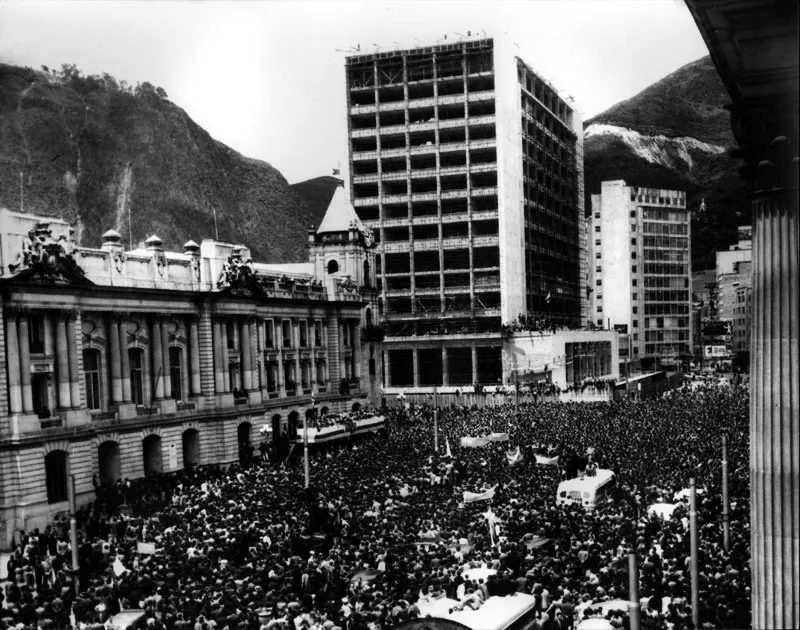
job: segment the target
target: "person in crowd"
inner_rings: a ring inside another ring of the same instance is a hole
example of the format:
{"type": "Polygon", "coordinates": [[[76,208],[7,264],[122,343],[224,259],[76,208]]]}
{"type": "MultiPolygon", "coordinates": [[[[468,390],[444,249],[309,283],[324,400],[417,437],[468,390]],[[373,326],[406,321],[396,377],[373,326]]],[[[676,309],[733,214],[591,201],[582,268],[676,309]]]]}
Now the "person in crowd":
{"type": "MultiPolygon", "coordinates": [[[[19,534],[7,564],[8,582],[0,592],[0,630],[102,630],[116,613],[130,609],[142,610],[141,630],[377,630],[419,617],[431,601],[447,596],[458,601],[457,608],[479,610],[487,599],[524,591],[536,597],[539,627],[565,630],[598,613],[598,602],[627,597],[627,550],[634,549],[640,558],[643,627],[676,630],[692,628],[686,504],[681,502],[669,521],[646,517],[647,507],[658,498],[670,501],[696,477],[699,488],[701,623],[704,627],[743,628],[750,624],[748,424],[748,393],[743,387],[700,386],[647,402],[523,403],[517,419],[512,406],[439,409],[440,446],[446,439],[453,448],[452,458],[433,451],[432,408],[419,404],[406,411],[410,421],[397,423],[401,410],[388,409],[389,436],[344,437],[341,443],[311,458],[312,492],[303,492],[303,467],[265,464],[195,467],[177,473],[96,485],[96,499],[79,510],[78,571],[73,570],[66,521],[19,534]],[[589,515],[576,505],[556,506],[554,491],[561,479],[600,468],[616,472],[608,504],[589,515]],[[730,464],[731,546],[723,549],[720,523],[719,436],[727,433],[730,464]],[[526,456],[512,467],[506,460],[506,443],[459,449],[460,437],[487,435],[500,426],[526,456]],[[463,493],[495,488],[492,499],[464,504],[463,493]],[[499,537],[491,538],[484,514],[489,506],[501,527],[499,537]],[[557,456],[564,467],[538,465],[534,452],[557,456]],[[319,514],[326,514],[325,537],[313,536],[319,514]],[[486,570],[489,576],[470,580],[464,569],[486,570]],[[548,541],[540,547],[528,547],[531,534],[548,541]],[[137,553],[139,543],[151,543],[156,553],[137,553]]],[[[617,627],[627,626],[626,611],[610,611],[606,617],[617,627]]],[[[343,416],[353,421],[374,411],[364,409],[343,416]]]]}

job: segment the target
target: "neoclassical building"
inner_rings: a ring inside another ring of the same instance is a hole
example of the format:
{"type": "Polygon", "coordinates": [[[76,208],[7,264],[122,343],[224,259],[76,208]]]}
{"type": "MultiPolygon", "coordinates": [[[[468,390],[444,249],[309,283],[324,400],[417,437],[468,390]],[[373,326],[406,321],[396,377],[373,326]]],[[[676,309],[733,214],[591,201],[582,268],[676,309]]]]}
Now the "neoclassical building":
{"type": "Polygon", "coordinates": [[[67,482],[74,476],[78,502],[94,498],[94,484],[179,470],[186,466],[239,460],[244,443],[256,444],[295,430],[315,404],[319,411],[341,412],[374,402],[380,389],[380,338],[372,324],[375,293],[372,234],[360,222],[341,191],[336,194],[320,229],[309,234],[309,263],[282,265],[254,264],[246,247],[209,240],[185,243],[184,252],[167,252],[158,236],[151,236],[141,248],[125,251],[119,234],[110,229],[99,248],[74,247],[70,226],[63,221],[0,210],[0,315],[0,346],[5,354],[0,364],[0,549],[10,546],[16,530],[43,526],[56,514],[67,511],[67,482]]]}

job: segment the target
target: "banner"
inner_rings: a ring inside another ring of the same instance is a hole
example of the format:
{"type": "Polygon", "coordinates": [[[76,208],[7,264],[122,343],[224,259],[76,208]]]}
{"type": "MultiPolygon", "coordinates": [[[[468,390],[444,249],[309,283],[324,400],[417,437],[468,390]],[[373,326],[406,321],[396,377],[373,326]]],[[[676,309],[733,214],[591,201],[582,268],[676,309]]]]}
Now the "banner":
{"type": "Polygon", "coordinates": [[[551,457],[547,457],[542,455],[536,454],[535,457],[536,463],[540,465],[553,466],[558,465],[559,456],[551,457]]]}
{"type": "Polygon", "coordinates": [[[463,501],[465,504],[470,503],[486,500],[490,500],[494,497],[496,486],[495,486],[481,493],[475,493],[467,491],[463,491],[463,501]]]}
{"type": "Polygon", "coordinates": [[[452,454],[451,449],[449,443],[449,439],[446,438],[446,451],[445,456],[449,458],[452,458],[452,454]]]}
{"type": "Polygon", "coordinates": [[[506,455],[509,465],[513,466],[514,465],[520,462],[524,459],[522,452],[518,446],[515,450],[507,450],[506,455]]]}
{"type": "Polygon", "coordinates": [[[156,547],[154,543],[137,542],[137,553],[149,555],[152,555],[156,553],[156,547]]]}
{"type": "Polygon", "coordinates": [[[496,432],[490,434],[489,439],[494,442],[505,442],[509,441],[509,434],[504,432],[496,432]]]}
{"type": "Polygon", "coordinates": [[[462,437],[460,443],[461,447],[480,447],[485,446],[489,443],[490,439],[487,437],[462,437]]]}

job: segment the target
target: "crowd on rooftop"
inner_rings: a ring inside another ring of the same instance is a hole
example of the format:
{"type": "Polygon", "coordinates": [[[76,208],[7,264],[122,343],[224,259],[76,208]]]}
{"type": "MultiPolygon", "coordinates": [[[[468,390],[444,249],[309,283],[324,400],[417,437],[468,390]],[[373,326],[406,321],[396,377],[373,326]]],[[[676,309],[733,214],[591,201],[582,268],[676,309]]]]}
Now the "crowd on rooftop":
{"type": "MultiPolygon", "coordinates": [[[[438,415],[440,453],[433,453],[432,409],[426,407],[389,409],[386,433],[341,442],[314,451],[311,463],[312,489],[304,492],[302,467],[253,459],[251,465],[213,466],[98,488],[97,500],[78,512],[80,571],[71,573],[67,524],[55,523],[45,530],[20,533],[8,564],[9,582],[0,592],[0,630],[76,627],[101,630],[112,615],[126,609],[143,609],[139,627],[149,630],[378,630],[417,617],[427,601],[445,596],[476,608],[488,597],[523,592],[535,595],[539,630],[565,630],[598,613],[597,601],[628,598],[628,549],[637,551],[641,568],[642,628],[692,629],[686,508],[680,505],[669,522],[647,517],[647,507],[660,499],[669,501],[695,477],[701,492],[699,503],[701,628],[741,628],[750,626],[747,391],[741,387],[703,387],[644,402],[522,403],[516,418],[513,405],[481,408],[449,407],[438,415]],[[559,480],[598,467],[616,472],[609,503],[590,515],[578,507],[554,504],[559,480]],[[728,435],[731,508],[731,546],[726,552],[722,545],[720,485],[720,435],[728,435]],[[507,431],[510,441],[477,448],[459,448],[460,438],[507,431]],[[464,504],[464,491],[478,493],[494,488],[492,500],[464,504]],[[537,465],[534,453],[560,455],[560,466],[537,465]],[[494,571],[493,576],[474,580],[464,577],[464,567],[494,571]],[[509,466],[505,450],[519,446],[524,459],[509,466]],[[496,537],[490,535],[485,514],[489,505],[497,519],[496,537]],[[138,543],[153,543],[156,553],[137,553],[138,543]],[[549,542],[534,548],[525,543],[532,535],[549,542]]],[[[617,628],[627,627],[626,612],[618,610],[605,614],[617,628]]]]}

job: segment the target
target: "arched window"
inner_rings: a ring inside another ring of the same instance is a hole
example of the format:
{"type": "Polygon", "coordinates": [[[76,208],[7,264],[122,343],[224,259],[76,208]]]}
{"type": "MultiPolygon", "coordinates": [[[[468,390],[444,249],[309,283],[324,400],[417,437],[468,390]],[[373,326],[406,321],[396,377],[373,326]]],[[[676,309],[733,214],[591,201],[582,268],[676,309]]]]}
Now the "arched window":
{"type": "Polygon", "coordinates": [[[176,400],[183,400],[182,391],[182,352],[181,348],[175,347],[169,347],[169,364],[172,397],[176,400]]]}
{"type": "Polygon", "coordinates": [[[365,315],[366,323],[368,325],[372,325],[373,321],[372,314],[372,309],[367,307],[365,315]]]}
{"type": "Polygon", "coordinates": [[[339,265],[337,261],[335,260],[330,260],[327,265],[327,273],[330,274],[334,274],[338,272],[339,270],[339,265]]]}
{"type": "Polygon", "coordinates": [[[49,452],[45,457],[46,483],[48,502],[51,503],[63,502],[67,500],[67,453],[60,450],[49,452]]]}
{"type": "Polygon", "coordinates": [[[144,405],[144,390],[143,386],[144,380],[143,374],[144,354],[143,350],[136,348],[132,348],[128,350],[132,400],[136,405],[144,405]]]}
{"type": "Polygon", "coordinates": [[[88,409],[93,410],[101,409],[100,375],[100,352],[97,350],[87,349],[83,351],[83,366],[86,396],[86,404],[88,409]]]}

